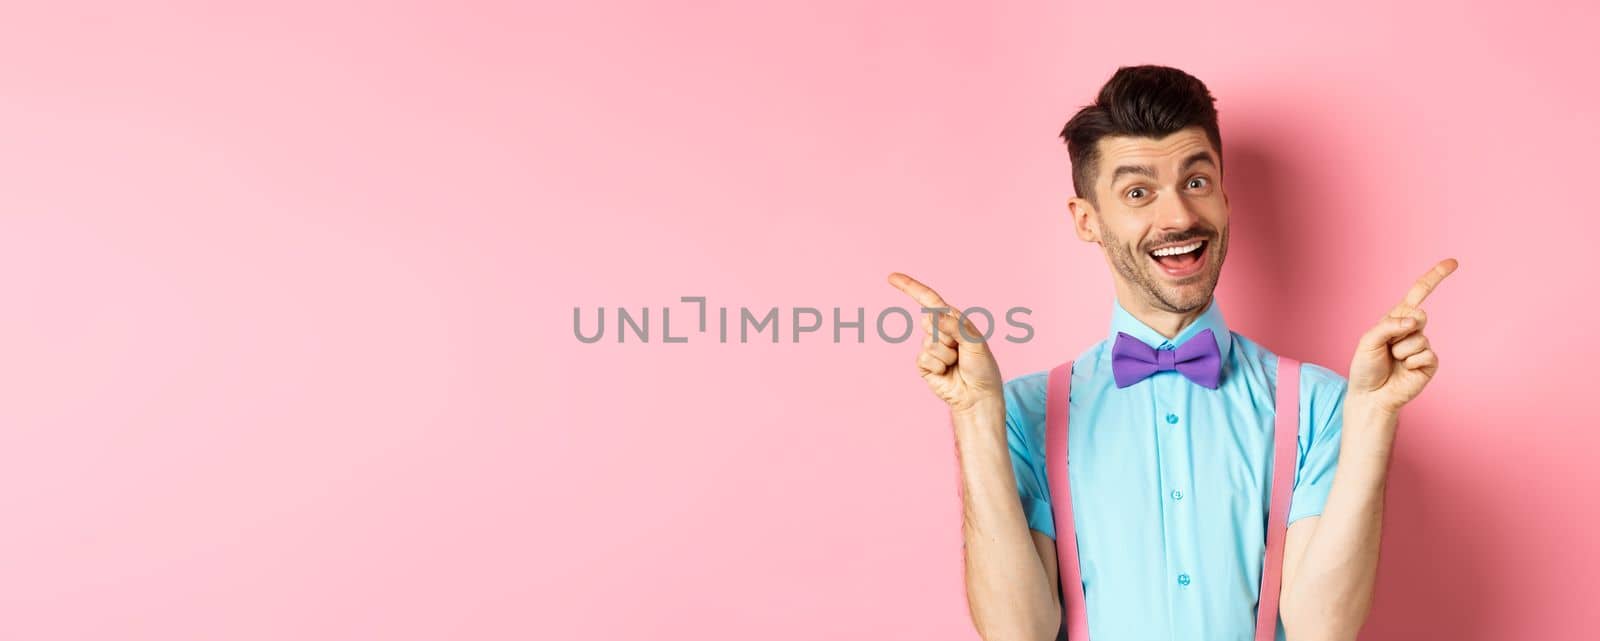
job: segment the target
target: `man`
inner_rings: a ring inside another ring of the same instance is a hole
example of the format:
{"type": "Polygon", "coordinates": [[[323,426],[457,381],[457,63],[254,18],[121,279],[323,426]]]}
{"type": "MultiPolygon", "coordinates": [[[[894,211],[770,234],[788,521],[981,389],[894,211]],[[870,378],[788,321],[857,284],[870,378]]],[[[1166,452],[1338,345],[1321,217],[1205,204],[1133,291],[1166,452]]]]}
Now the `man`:
{"type": "MultiPolygon", "coordinates": [[[[1071,497],[1082,586],[1087,598],[1087,626],[1093,641],[1254,639],[1263,567],[1264,533],[1271,489],[1277,355],[1227,327],[1213,294],[1228,250],[1229,211],[1214,100],[1201,81],[1175,68],[1122,67],[1061,132],[1071,159],[1075,195],[1067,204],[1079,239],[1100,245],[1116,286],[1108,337],[1076,356],[1070,371],[1071,497]],[[1210,375],[1165,368],[1142,377],[1127,375],[1114,352],[1124,349],[1206,351],[1216,355],[1210,375]]],[[[1298,439],[1281,568],[1276,639],[1355,639],[1370,607],[1377,565],[1386,472],[1400,408],[1418,395],[1439,364],[1422,331],[1428,319],[1419,304],[1458,264],[1449,258],[1432,267],[1358,342],[1347,380],[1326,367],[1306,362],[1299,368],[1298,439]]],[[[931,389],[950,406],[959,456],[968,603],[976,629],[986,639],[1056,639],[1063,620],[1045,454],[1046,372],[1004,380],[978,329],[930,288],[897,272],[888,280],[929,310],[916,366],[931,389]]]]}

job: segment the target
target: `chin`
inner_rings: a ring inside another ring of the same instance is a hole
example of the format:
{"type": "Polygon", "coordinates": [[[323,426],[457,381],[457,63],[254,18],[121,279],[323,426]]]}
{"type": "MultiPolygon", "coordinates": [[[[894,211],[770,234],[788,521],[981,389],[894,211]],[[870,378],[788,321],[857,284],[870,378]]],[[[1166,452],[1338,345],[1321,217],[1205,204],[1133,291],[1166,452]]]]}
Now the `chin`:
{"type": "Polygon", "coordinates": [[[1183,312],[1188,312],[1197,311],[1203,309],[1210,299],[1210,294],[1209,292],[1202,297],[1194,298],[1168,298],[1176,303],[1174,311],[1183,312]]]}
{"type": "MultiPolygon", "coordinates": [[[[1216,283],[1216,279],[1210,275],[1197,275],[1198,281],[1194,283],[1185,285],[1174,285],[1156,280],[1156,288],[1159,292],[1156,302],[1168,301],[1174,311],[1182,312],[1195,311],[1204,307],[1213,296],[1216,283]]],[[[1156,274],[1157,280],[1162,277],[1156,274]]]]}
{"type": "Polygon", "coordinates": [[[1212,298],[1220,276],[1220,264],[1180,279],[1175,279],[1155,268],[1148,275],[1152,289],[1161,294],[1156,302],[1166,301],[1171,303],[1172,311],[1183,312],[1196,311],[1204,308],[1212,298]]]}

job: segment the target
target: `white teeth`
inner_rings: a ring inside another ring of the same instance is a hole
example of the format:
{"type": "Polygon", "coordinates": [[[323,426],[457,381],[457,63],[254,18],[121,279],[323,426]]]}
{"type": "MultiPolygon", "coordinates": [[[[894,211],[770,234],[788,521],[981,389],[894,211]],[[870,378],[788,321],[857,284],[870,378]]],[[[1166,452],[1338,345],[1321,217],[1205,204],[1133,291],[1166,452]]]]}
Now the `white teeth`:
{"type": "Polygon", "coordinates": [[[1155,256],[1168,256],[1186,253],[1198,249],[1202,243],[1198,241],[1191,244],[1174,247],[1159,249],[1151,253],[1155,256]]]}

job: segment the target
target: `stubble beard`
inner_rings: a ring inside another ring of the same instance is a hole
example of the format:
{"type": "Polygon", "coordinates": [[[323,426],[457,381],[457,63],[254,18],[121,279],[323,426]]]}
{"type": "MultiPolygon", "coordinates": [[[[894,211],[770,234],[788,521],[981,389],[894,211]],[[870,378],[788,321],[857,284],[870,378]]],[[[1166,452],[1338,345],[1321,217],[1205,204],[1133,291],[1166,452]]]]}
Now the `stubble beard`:
{"type": "Polygon", "coordinates": [[[1207,264],[1202,272],[1191,276],[1188,284],[1177,288],[1167,285],[1163,276],[1155,272],[1159,268],[1147,254],[1129,246],[1103,226],[1104,246],[1108,249],[1113,266],[1123,278],[1144,293],[1146,300],[1156,307],[1175,313],[1187,313],[1200,309],[1208,303],[1220,278],[1220,272],[1226,255],[1229,233],[1227,226],[1207,247],[1207,264]]]}

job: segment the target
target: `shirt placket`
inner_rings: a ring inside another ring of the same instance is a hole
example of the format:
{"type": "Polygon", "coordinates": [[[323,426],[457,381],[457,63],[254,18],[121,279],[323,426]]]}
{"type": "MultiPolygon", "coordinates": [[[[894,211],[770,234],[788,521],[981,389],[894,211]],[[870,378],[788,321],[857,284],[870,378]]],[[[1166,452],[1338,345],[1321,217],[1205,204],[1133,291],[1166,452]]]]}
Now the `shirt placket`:
{"type": "MultiPolygon", "coordinates": [[[[1174,371],[1169,375],[1153,377],[1154,404],[1151,419],[1157,434],[1159,486],[1158,495],[1150,499],[1160,502],[1164,530],[1166,573],[1157,587],[1168,592],[1173,638],[1183,638],[1193,632],[1202,622],[1198,612],[1202,604],[1200,594],[1205,578],[1196,573],[1198,559],[1192,543],[1197,537],[1197,516],[1193,509],[1193,488],[1188,487],[1193,468],[1187,385],[1194,384],[1174,371]]],[[[1173,349],[1171,342],[1164,342],[1158,349],[1173,349]]]]}

